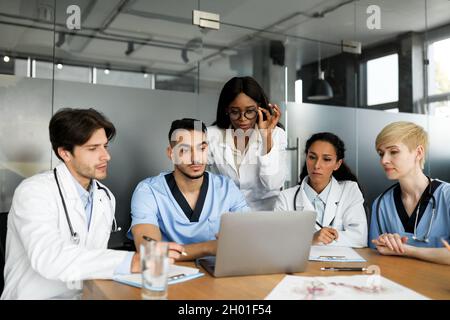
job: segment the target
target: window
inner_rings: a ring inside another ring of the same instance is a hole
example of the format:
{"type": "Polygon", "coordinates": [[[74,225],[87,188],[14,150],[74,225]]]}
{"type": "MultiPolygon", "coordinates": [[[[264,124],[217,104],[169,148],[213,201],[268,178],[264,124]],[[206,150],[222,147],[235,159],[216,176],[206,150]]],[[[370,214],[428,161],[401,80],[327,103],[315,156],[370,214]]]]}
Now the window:
{"type": "Polygon", "coordinates": [[[429,113],[434,116],[450,118],[450,61],[448,57],[450,56],[450,38],[433,42],[428,46],[428,54],[430,62],[428,70],[428,94],[429,96],[428,101],[430,102],[429,107],[429,113]]]}
{"type": "Polygon", "coordinates": [[[301,79],[295,81],[295,103],[302,103],[303,100],[302,96],[302,92],[303,88],[302,81],[301,79]]]}
{"type": "Polygon", "coordinates": [[[35,60],[35,72],[34,76],[37,78],[48,79],[53,79],[53,64],[54,63],[35,60]]]}
{"type": "Polygon", "coordinates": [[[398,54],[392,54],[380,58],[369,60],[367,63],[367,105],[370,106],[388,103],[397,102],[398,100],[398,90],[399,92],[398,84],[399,80],[398,63],[398,54]]]}
{"type": "Polygon", "coordinates": [[[429,107],[430,113],[431,114],[438,117],[443,117],[450,118],[450,99],[447,99],[449,100],[430,103],[429,107]]]}
{"type": "Polygon", "coordinates": [[[152,89],[152,79],[151,75],[145,73],[137,72],[121,71],[104,69],[98,68],[96,72],[96,83],[99,84],[121,86],[128,87],[143,88],[152,89]]]}
{"type": "Polygon", "coordinates": [[[61,80],[89,83],[90,81],[90,67],[85,67],[74,66],[58,63],[53,64],[52,62],[37,61],[36,59],[35,66],[35,77],[38,78],[61,80]]]}
{"type": "Polygon", "coordinates": [[[181,76],[158,74],[157,73],[155,81],[155,89],[164,90],[170,90],[188,92],[196,92],[196,83],[197,83],[195,75],[188,74],[181,76]]]}
{"type": "MultiPolygon", "coordinates": [[[[145,69],[141,71],[126,71],[114,70],[92,67],[88,65],[84,66],[78,66],[62,63],[56,60],[55,63],[46,61],[36,60],[28,57],[28,60],[16,58],[14,61],[14,74],[17,76],[56,80],[61,80],[88,83],[128,87],[150,89],[155,89],[155,81],[156,75],[152,73],[147,73],[145,69]]],[[[168,76],[159,76],[158,80],[178,79],[178,77],[168,76]]]]}
{"type": "Polygon", "coordinates": [[[16,58],[14,62],[15,62],[14,69],[14,74],[17,76],[23,77],[27,77],[28,75],[28,70],[29,66],[28,65],[29,61],[26,59],[22,59],[16,58]]]}
{"type": "Polygon", "coordinates": [[[450,93],[450,59],[449,61],[450,53],[450,38],[435,42],[429,45],[428,55],[430,59],[429,74],[429,82],[428,86],[429,94],[432,95],[450,93]]]}
{"type": "Polygon", "coordinates": [[[73,66],[57,63],[54,68],[55,74],[54,80],[62,80],[79,82],[88,83],[90,82],[90,68],[84,67],[73,66]]]}
{"type": "Polygon", "coordinates": [[[386,109],[383,111],[387,112],[394,113],[399,113],[399,108],[391,108],[390,109],[386,109]]]}

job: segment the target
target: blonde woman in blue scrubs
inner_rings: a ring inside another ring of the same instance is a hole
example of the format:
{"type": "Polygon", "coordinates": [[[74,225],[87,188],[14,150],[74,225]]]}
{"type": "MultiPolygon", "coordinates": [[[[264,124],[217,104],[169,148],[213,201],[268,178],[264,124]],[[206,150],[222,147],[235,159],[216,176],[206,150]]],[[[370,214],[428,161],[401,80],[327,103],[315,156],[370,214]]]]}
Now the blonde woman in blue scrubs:
{"type": "MultiPolygon", "coordinates": [[[[386,255],[395,255],[415,257],[435,262],[436,253],[440,257],[440,252],[445,254],[445,250],[438,251],[429,249],[444,247],[443,240],[449,241],[450,235],[450,184],[446,182],[426,176],[423,171],[428,143],[428,135],[422,127],[412,122],[399,121],[389,124],[378,134],[375,145],[380,158],[380,163],[384,170],[388,179],[399,181],[382,193],[373,203],[371,224],[369,234],[370,246],[377,249],[379,253],[386,255]],[[418,249],[424,246],[427,250],[418,249]]],[[[438,261],[446,261],[442,257],[438,261]]]]}

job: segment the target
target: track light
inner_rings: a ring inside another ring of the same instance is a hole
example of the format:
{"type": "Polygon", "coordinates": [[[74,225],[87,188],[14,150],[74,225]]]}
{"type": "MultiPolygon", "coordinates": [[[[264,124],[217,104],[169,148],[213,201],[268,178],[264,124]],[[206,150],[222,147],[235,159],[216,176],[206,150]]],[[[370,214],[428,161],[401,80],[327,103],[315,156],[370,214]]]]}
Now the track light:
{"type": "Polygon", "coordinates": [[[58,39],[56,43],[55,44],[56,47],[61,47],[65,42],[65,33],[63,32],[59,32],[58,35],[58,39]]]}
{"type": "Polygon", "coordinates": [[[187,48],[183,48],[181,52],[181,57],[184,63],[188,63],[189,61],[188,57],[187,56],[187,48]]]}
{"type": "Polygon", "coordinates": [[[134,42],[128,42],[127,50],[125,51],[125,55],[127,55],[127,56],[134,52],[135,48],[134,47],[134,42]]]}
{"type": "Polygon", "coordinates": [[[188,41],[185,46],[181,51],[181,57],[184,63],[188,63],[189,61],[188,55],[188,51],[193,51],[198,54],[201,54],[202,49],[203,45],[203,40],[199,36],[188,41]]]}

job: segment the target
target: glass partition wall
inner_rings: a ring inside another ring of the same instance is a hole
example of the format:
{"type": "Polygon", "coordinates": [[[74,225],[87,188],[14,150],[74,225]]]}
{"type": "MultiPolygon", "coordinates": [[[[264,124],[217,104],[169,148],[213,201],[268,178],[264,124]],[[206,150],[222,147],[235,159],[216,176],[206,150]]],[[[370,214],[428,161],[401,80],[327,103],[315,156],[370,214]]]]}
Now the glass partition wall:
{"type": "Polygon", "coordinates": [[[218,1],[194,0],[80,0],[76,1],[26,0],[0,0],[0,211],[8,212],[14,190],[24,178],[57,165],[48,140],[48,120],[61,107],[94,107],[106,114],[117,126],[118,134],[111,146],[112,159],[107,184],[117,197],[117,219],[123,233],[113,235],[110,245],[116,246],[123,242],[130,220],[130,199],[136,184],[146,177],[172,168],[165,154],[167,131],[172,120],[183,117],[199,118],[209,125],[215,120],[218,97],[223,84],[233,76],[251,75],[262,85],[272,102],[280,104],[283,110],[282,121],[289,136],[290,174],[285,186],[294,186],[304,160],[303,151],[305,141],[313,133],[326,130],[338,134],[347,144],[346,160],[358,177],[365,193],[368,204],[389,184],[379,166],[374,144],[375,135],[389,122],[406,119],[420,124],[429,132],[431,144],[426,165],[427,174],[449,181],[450,68],[447,59],[450,49],[450,2],[446,0],[351,1],[345,0],[284,0],[276,2],[267,0],[240,0],[218,1]],[[194,25],[194,9],[200,17],[194,25]]]}

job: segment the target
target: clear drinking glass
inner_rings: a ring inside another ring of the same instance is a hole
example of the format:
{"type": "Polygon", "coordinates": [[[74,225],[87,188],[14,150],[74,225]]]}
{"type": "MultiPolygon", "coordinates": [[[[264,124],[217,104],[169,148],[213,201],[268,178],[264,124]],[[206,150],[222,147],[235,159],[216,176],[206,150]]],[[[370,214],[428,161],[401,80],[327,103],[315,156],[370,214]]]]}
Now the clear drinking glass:
{"type": "Polygon", "coordinates": [[[168,247],[168,243],[153,241],[144,241],[140,247],[142,271],[142,299],[149,300],[156,300],[167,299],[167,291],[169,266],[168,247]]]}

